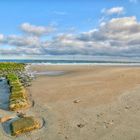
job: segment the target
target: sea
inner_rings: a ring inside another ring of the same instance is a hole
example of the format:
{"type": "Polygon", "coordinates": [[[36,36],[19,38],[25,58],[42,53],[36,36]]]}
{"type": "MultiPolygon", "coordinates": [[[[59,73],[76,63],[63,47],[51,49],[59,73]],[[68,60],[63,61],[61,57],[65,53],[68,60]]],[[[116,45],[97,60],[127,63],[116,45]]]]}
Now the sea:
{"type": "Polygon", "coordinates": [[[21,63],[32,64],[37,65],[37,64],[52,65],[136,65],[140,66],[140,62],[134,62],[118,61],[102,61],[86,60],[36,60],[24,59],[26,60],[20,59],[0,59],[0,62],[12,62],[21,63]]]}

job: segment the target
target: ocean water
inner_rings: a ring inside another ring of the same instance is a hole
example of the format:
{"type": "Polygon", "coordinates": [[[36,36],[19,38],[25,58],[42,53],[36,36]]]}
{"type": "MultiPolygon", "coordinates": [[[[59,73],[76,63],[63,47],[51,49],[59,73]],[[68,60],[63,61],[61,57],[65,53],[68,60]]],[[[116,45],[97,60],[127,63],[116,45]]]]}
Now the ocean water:
{"type": "Polygon", "coordinates": [[[40,64],[55,65],[60,65],[58,64],[67,65],[81,65],[85,64],[86,66],[86,64],[91,65],[140,65],[140,62],[131,62],[115,61],[100,61],[84,60],[31,60],[27,59],[29,60],[25,60],[21,59],[23,60],[15,59],[9,59],[3,60],[5,59],[0,59],[0,62],[13,62],[20,63],[35,64],[40,64]]]}

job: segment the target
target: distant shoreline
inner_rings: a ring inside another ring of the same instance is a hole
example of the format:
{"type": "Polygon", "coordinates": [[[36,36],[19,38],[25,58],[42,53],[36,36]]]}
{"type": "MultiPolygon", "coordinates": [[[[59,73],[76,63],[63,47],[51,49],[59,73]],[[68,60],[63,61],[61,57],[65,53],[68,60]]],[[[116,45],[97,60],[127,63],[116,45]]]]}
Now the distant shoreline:
{"type": "Polygon", "coordinates": [[[119,61],[99,61],[83,60],[36,60],[24,59],[26,60],[20,59],[22,60],[18,59],[0,59],[0,62],[10,62],[23,63],[37,65],[43,64],[44,65],[101,65],[105,66],[108,65],[115,66],[113,65],[117,66],[115,65],[120,66],[140,66],[140,62],[136,62],[135,60],[135,62],[119,61]]]}

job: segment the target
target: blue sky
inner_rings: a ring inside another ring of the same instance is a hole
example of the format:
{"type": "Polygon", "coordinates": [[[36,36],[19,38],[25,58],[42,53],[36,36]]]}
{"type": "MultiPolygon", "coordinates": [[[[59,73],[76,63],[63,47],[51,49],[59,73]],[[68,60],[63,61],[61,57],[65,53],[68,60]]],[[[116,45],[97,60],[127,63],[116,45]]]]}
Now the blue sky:
{"type": "Polygon", "coordinates": [[[112,59],[139,60],[139,56],[140,48],[138,40],[139,32],[135,29],[139,28],[140,14],[139,9],[140,5],[139,0],[72,0],[68,1],[64,0],[25,0],[21,1],[17,0],[0,0],[0,20],[1,18],[0,27],[0,58],[28,58],[49,59],[47,58],[69,59],[73,56],[77,57],[77,59],[112,59]],[[120,33],[123,37],[119,38],[115,31],[117,28],[120,33]],[[123,26],[124,28],[121,29],[117,27],[117,23],[123,26]],[[108,27],[108,31],[104,30],[108,27]],[[128,22],[132,25],[127,25],[128,22]],[[114,35],[110,33],[115,32],[114,35]]]}
{"type": "Polygon", "coordinates": [[[102,16],[101,10],[104,8],[110,8],[118,6],[123,6],[127,10],[126,15],[127,16],[131,16],[135,15],[139,19],[140,15],[139,8],[140,5],[135,3],[129,2],[127,1],[129,0],[76,0],[78,1],[73,0],[69,1],[63,0],[28,0],[21,1],[17,0],[1,0],[0,3],[0,18],[2,19],[0,23],[0,31],[5,34],[10,34],[19,33],[18,26],[24,22],[28,22],[32,24],[39,25],[47,26],[49,24],[57,24],[59,25],[59,29],[65,30],[68,28],[74,27],[75,28],[79,31],[86,31],[99,25],[99,20],[102,16]],[[9,25],[10,22],[10,27],[9,25]]]}

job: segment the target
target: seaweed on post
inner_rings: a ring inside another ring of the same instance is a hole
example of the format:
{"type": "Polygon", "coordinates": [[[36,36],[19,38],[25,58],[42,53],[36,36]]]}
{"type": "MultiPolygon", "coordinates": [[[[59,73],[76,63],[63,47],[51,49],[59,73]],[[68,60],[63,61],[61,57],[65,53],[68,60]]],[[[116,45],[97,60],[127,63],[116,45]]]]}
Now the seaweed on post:
{"type": "Polygon", "coordinates": [[[8,74],[6,78],[7,78],[9,86],[10,86],[10,91],[11,93],[9,99],[9,108],[11,111],[15,111],[21,109],[27,108],[29,105],[28,97],[25,89],[22,85],[17,75],[13,74],[8,74]]]}

